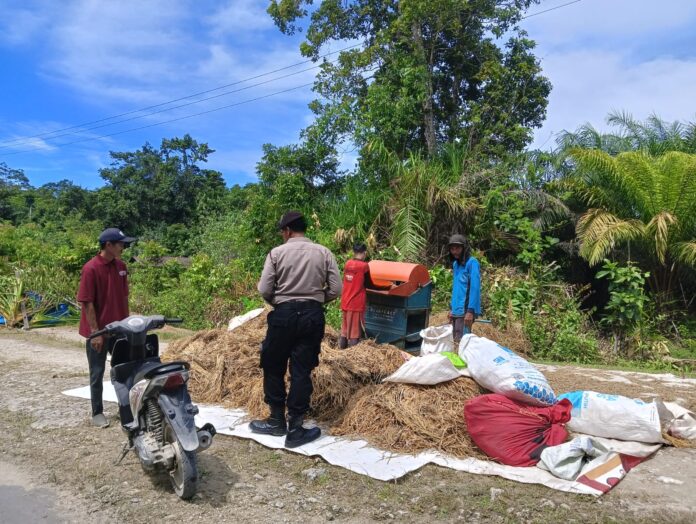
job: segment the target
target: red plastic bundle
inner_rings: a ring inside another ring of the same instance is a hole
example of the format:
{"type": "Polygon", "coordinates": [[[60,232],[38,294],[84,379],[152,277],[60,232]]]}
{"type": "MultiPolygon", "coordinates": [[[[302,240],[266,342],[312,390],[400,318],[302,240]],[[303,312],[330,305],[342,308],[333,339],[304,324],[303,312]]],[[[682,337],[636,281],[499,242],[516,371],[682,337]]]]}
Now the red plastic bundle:
{"type": "Polygon", "coordinates": [[[564,426],[570,419],[572,405],[566,398],[551,407],[536,407],[514,401],[500,394],[487,394],[469,400],[464,406],[464,415],[470,436],[477,446],[493,459],[507,465],[516,466],[533,466],[538,462],[542,451],[547,447],[561,444],[567,439],[567,432],[564,426]]]}

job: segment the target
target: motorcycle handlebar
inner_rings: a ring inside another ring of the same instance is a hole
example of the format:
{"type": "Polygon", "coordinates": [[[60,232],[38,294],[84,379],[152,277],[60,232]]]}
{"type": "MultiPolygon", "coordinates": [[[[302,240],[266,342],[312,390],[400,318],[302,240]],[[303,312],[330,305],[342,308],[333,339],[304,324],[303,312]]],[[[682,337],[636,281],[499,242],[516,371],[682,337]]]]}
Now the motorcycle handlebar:
{"type": "MultiPolygon", "coordinates": [[[[100,330],[94,332],[90,334],[87,338],[89,340],[93,339],[102,335],[112,333],[108,326],[100,330]]],[[[165,318],[161,321],[165,324],[179,324],[183,323],[183,318],[165,318]]],[[[150,329],[155,329],[158,327],[162,327],[161,325],[157,326],[153,325],[150,329]]]]}

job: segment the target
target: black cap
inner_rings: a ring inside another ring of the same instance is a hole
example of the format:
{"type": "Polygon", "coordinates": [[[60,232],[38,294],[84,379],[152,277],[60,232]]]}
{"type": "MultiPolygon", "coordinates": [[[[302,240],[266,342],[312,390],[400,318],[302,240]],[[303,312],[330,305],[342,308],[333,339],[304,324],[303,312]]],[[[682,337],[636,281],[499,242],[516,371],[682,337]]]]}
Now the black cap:
{"type": "Polygon", "coordinates": [[[448,245],[460,245],[464,246],[468,243],[466,239],[463,235],[459,234],[455,234],[449,237],[448,245]]]}
{"type": "Polygon", "coordinates": [[[278,229],[283,229],[291,224],[297,220],[304,218],[301,212],[292,210],[294,211],[289,211],[284,214],[280,220],[278,224],[278,229]]]}
{"type": "Polygon", "coordinates": [[[367,248],[365,244],[363,243],[355,243],[353,247],[353,251],[356,253],[362,253],[367,251],[367,248]]]}
{"type": "Polygon", "coordinates": [[[99,243],[112,242],[122,242],[128,244],[135,242],[136,238],[126,236],[120,229],[116,228],[107,228],[100,234],[99,239],[99,243]]]}

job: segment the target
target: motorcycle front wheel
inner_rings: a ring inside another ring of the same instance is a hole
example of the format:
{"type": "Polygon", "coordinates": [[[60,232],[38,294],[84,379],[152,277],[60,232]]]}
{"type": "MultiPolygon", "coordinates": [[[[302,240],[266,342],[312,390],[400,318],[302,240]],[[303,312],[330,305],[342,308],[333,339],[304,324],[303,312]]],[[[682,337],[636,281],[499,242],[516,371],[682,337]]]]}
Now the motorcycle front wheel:
{"type": "Polygon", "coordinates": [[[197,462],[195,453],[184,450],[180,444],[173,430],[167,425],[165,432],[165,440],[172,445],[175,453],[175,459],[174,468],[169,471],[170,480],[176,494],[182,499],[187,500],[192,498],[197,491],[198,483],[197,462]]]}

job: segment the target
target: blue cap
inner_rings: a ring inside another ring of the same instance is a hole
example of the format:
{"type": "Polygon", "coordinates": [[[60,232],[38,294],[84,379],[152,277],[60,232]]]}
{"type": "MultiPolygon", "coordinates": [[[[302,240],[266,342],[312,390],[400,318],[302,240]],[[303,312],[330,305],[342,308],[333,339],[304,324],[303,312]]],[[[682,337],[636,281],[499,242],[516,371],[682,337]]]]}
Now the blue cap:
{"type": "Polygon", "coordinates": [[[99,239],[99,243],[112,242],[122,242],[128,244],[135,242],[136,238],[126,236],[120,229],[116,228],[107,228],[100,234],[99,239]]]}

